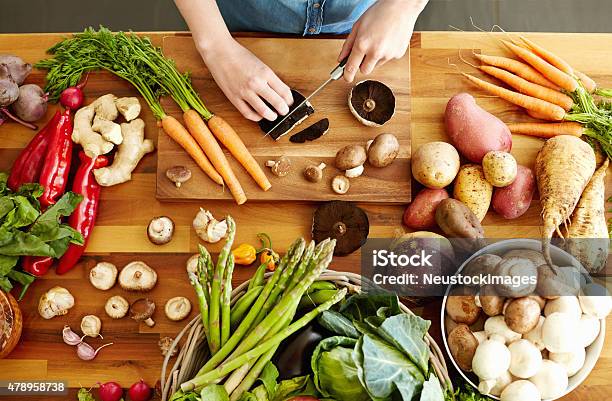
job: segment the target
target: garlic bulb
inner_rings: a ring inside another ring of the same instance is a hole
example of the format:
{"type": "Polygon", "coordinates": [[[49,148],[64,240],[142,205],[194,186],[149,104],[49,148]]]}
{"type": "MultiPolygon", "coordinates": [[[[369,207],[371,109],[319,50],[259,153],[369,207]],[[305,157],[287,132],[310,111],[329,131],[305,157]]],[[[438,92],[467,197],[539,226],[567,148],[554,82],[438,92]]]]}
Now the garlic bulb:
{"type": "Polygon", "coordinates": [[[198,236],[204,241],[211,243],[216,243],[226,236],[228,228],[227,224],[225,220],[221,221],[216,220],[212,214],[208,211],[201,208],[195,217],[192,224],[198,236]]]}
{"type": "Polygon", "coordinates": [[[65,288],[59,286],[55,286],[42,295],[39,301],[38,307],[38,311],[41,317],[45,319],[50,319],[56,316],[59,316],[67,314],[69,309],[74,306],[74,298],[70,292],[65,288]]]}

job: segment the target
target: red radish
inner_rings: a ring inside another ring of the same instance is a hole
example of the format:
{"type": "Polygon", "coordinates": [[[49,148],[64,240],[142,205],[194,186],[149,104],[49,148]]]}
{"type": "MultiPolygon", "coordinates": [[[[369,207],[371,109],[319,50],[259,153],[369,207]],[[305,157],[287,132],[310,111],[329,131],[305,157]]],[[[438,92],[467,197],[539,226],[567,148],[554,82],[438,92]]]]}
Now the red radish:
{"type": "Polygon", "coordinates": [[[84,81],[75,86],[67,88],[61,92],[59,100],[62,106],[71,110],[75,110],[81,107],[83,103],[84,99],[84,95],[82,89],[86,85],[88,78],[88,74],[84,81]]]}
{"type": "Polygon", "coordinates": [[[99,384],[99,388],[98,392],[99,396],[102,401],[118,401],[122,399],[123,394],[123,390],[119,384],[115,382],[111,381],[103,384],[97,383],[99,384]]]}
{"type": "Polygon", "coordinates": [[[143,379],[141,379],[135,383],[129,388],[128,393],[130,400],[135,401],[146,401],[150,399],[152,391],[149,385],[146,384],[143,379]]]}

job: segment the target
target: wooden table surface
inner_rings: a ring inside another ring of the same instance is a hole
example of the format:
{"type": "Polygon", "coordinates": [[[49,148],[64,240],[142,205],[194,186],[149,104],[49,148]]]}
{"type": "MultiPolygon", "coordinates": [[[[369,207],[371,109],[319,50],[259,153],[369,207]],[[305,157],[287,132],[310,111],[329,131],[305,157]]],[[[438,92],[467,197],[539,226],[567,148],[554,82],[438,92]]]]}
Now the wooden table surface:
{"type": "MultiPolygon", "coordinates": [[[[0,380],[66,380],[72,388],[92,386],[112,379],[127,387],[141,377],[153,385],[159,377],[162,359],[157,343],[160,337],[177,333],[187,321],[176,323],[168,321],[161,311],[166,300],[179,294],[195,299],[184,273],[185,260],[195,251],[198,240],[190,224],[199,207],[205,207],[217,215],[231,214],[238,223],[237,242],[256,242],[256,232],[265,231],[271,235],[278,251],[283,252],[294,238],[301,235],[308,238],[315,203],[299,202],[249,203],[238,207],[231,201],[214,201],[203,203],[163,203],[155,200],[155,176],[157,157],[155,153],[144,158],[129,183],[104,189],[96,227],[81,265],[61,278],[52,272],[34,284],[21,304],[24,315],[24,329],[20,343],[8,358],[0,361],[0,380]],[[144,260],[158,271],[159,281],[155,289],[146,295],[158,304],[153,329],[127,318],[112,321],[103,312],[104,301],[112,295],[122,294],[131,301],[141,296],[124,292],[117,287],[105,292],[94,289],[87,280],[88,269],[99,260],[114,262],[119,268],[131,260],[144,260]],[[87,362],[78,359],[73,349],[61,341],[61,329],[66,323],[78,331],[81,316],[94,313],[102,318],[104,340],[91,340],[94,347],[111,340],[115,344],[102,350],[95,360],[87,362]],[[76,305],[66,316],[43,321],[35,310],[40,295],[55,284],[65,286],[75,295],[76,305]],[[171,243],[163,246],[151,245],[145,235],[146,226],[152,217],[163,214],[172,217],[176,224],[176,234],[171,243]]],[[[475,72],[473,68],[459,61],[459,47],[464,59],[471,60],[471,48],[495,54],[502,52],[492,36],[484,33],[450,33],[430,32],[414,34],[411,47],[412,83],[412,151],[427,141],[446,140],[442,117],[446,101],[457,92],[469,91],[477,97],[480,104],[507,122],[523,118],[517,109],[498,99],[491,98],[471,87],[458,75],[458,71],[475,72]]],[[[532,34],[531,38],[563,56],[576,68],[588,73],[602,86],[612,87],[612,53],[612,34],[532,34]]],[[[609,399],[612,391],[612,330],[608,330],[606,346],[594,370],[585,382],[564,400],[580,401],[609,399]]],[[[507,221],[489,212],[483,223],[487,236],[496,238],[536,237],[540,235],[539,203],[534,201],[529,211],[517,220],[507,221]]],[[[57,34],[0,35],[0,53],[14,53],[31,62],[44,58],[44,50],[62,38],[57,34]]],[[[371,226],[370,237],[390,237],[401,227],[402,205],[364,204],[371,226]]],[[[8,170],[19,152],[33,136],[33,132],[10,123],[0,127],[0,170],[8,170]]],[[[86,88],[88,100],[109,92],[121,96],[136,95],[136,91],[127,84],[106,73],[94,73],[86,88]]],[[[531,165],[542,141],[530,138],[515,137],[512,152],[521,164],[531,165]]],[[[359,252],[350,256],[335,259],[332,267],[337,270],[359,271],[359,252]]],[[[432,302],[421,312],[433,321],[432,332],[439,339],[439,302],[432,302]]],[[[150,111],[144,110],[147,138],[157,140],[157,129],[150,111]]],[[[235,274],[235,284],[252,275],[251,268],[238,268],[235,274]]],[[[39,71],[32,73],[30,81],[43,85],[45,76],[39,71]]],[[[161,43],[162,32],[148,35],[157,43],[161,43]]]]}

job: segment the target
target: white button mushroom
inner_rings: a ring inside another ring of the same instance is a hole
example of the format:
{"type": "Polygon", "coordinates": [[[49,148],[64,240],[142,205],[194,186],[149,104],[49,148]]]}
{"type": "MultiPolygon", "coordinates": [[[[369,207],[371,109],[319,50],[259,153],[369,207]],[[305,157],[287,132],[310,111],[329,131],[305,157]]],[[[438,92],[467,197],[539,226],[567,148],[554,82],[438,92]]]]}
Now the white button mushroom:
{"type": "Polygon", "coordinates": [[[90,270],[89,275],[89,279],[91,284],[96,288],[102,290],[107,290],[113,287],[117,279],[118,271],[115,265],[111,263],[107,262],[99,262],[90,270]]]}
{"type": "Polygon", "coordinates": [[[542,399],[556,399],[566,392],[568,384],[568,377],[565,368],[561,365],[550,360],[543,360],[539,372],[534,376],[529,379],[539,390],[542,399]]]}
{"type": "Polygon", "coordinates": [[[610,297],[606,289],[597,284],[592,283],[585,286],[582,292],[579,296],[579,300],[583,313],[596,317],[599,319],[603,319],[609,315],[612,310],[612,297],[610,297]]]}
{"type": "Polygon", "coordinates": [[[489,380],[496,379],[509,369],[511,357],[510,352],[506,346],[502,342],[489,339],[478,345],[472,361],[472,368],[474,373],[482,380],[489,380]]]}
{"type": "Polygon", "coordinates": [[[579,332],[582,346],[587,347],[593,343],[598,336],[600,332],[600,322],[598,318],[594,316],[583,314],[579,322],[579,332]]]}
{"type": "Polygon", "coordinates": [[[497,378],[497,379],[481,381],[478,386],[478,391],[483,394],[488,395],[499,396],[506,386],[513,382],[514,379],[508,370],[506,372],[497,378]]]}
{"type": "Polygon", "coordinates": [[[134,261],[127,264],[121,271],[118,278],[119,283],[122,289],[130,291],[149,291],[156,285],[157,279],[157,274],[155,270],[142,261],[134,261]]]}
{"type": "Polygon", "coordinates": [[[508,346],[511,356],[511,361],[509,370],[512,375],[522,379],[527,379],[535,375],[540,369],[542,361],[542,357],[540,351],[534,344],[527,340],[523,339],[519,339],[508,346]]]}
{"type": "Polygon", "coordinates": [[[508,385],[502,392],[500,397],[500,401],[540,401],[542,397],[540,392],[538,388],[534,384],[529,381],[525,380],[518,380],[508,385]]]}
{"type": "Polygon", "coordinates": [[[562,365],[565,369],[569,377],[575,375],[584,365],[586,356],[586,352],[584,348],[577,346],[574,350],[570,352],[561,353],[549,352],[549,359],[562,365]]]}
{"type": "Polygon", "coordinates": [[[115,319],[119,319],[124,317],[127,313],[129,309],[129,304],[127,300],[121,296],[117,295],[110,297],[107,301],[105,305],[105,311],[109,317],[115,319]]]}
{"type": "Polygon", "coordinates": [[[546,349],[552,352],[570,352],[576,347],[576,343],[578,332],[578,324],[579,320],[572,314],[556,312],[546,317],[545,321],[542,327],[542,339],[546,349]]]}
{"type": "Polygon", "coordinates": [[[545,316],[540,316],[537,324],[535,328],[528,332],[523,335],[523,338],[531,342],[541,351],[545,349],[544,343],[542,339],[542,328],[545,320],[545,316]]]}
{"type": "Polygon", "coordinates": [[[41,317],[45,319],[50,319],[56,316],[59,316],[67,314],[69,309],[73,307],[75,302],[74,298],[70,292],[65,288],[59,286],[55,286],[42,295],[39,301],[38,307],[38,311],[41,317]]]}
{"type": "Polygon", "coordinates": [[[575,315],[575,316],[579,317],[582,315],[582,311],[577,296],[561,296],[558,298],[554,299],[547,302],[544,309],[544,315],[548,316],[553,313],[557,312],[561,312],[575,315]]]}
{"type": "Polygon", "coordinates": [[[508,344],[521,338],[521,334],[513,331],[508,327],[504,319],[503,314],[498,316],[490,317],[486,320],[484,329],[487,335],[490,337],[495,334],[500,336],[504,338],[504,343],[508,344]]]}
{"type": "Polygon", "coordinates": [[[478,331],[473,333],[474,336],[477,340],[479,344],[488,339],[488,337],[485,331],[483,329],[482,331],[478,331]]]}
{"type": "Polygon", "coordinates": [[[165,307],[165,313],[168,318],[173,321],[178,321],[182,320],[188,316],[191,311],[191,304],[189,300],[185,297],[181,296],[177,296],[170,299],[166,302],[165,307]]]}

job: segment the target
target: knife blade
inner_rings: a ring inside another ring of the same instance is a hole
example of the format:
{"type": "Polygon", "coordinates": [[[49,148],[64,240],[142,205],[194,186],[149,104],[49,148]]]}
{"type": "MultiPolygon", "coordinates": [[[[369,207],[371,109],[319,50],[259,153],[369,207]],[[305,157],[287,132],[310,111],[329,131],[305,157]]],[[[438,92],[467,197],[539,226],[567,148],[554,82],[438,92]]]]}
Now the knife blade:
{"type": "Polygon", "coordinates": [[[333,81],[337,80],[342,77],[344,70],[348,57],[346,57],[331,71],[328,79],[324,82],[307,97],[296,107],[290,112],[286,115],[271,129],[263,136],[265,137],[271,133],[277,128],[285,121],[296,111],[302,107],[328,84],[333,81]]]}

